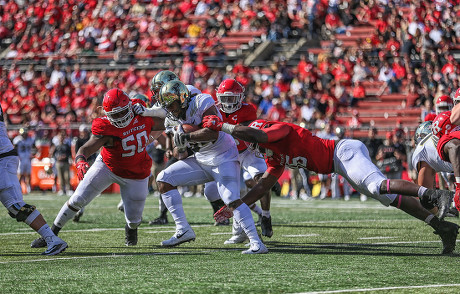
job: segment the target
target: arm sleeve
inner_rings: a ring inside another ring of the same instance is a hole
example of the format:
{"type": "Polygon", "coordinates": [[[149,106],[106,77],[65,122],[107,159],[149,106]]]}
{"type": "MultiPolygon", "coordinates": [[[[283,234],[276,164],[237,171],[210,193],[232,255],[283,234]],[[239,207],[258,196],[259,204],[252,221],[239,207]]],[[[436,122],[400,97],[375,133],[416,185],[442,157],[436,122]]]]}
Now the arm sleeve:
{"type": "Polygon", "coordinates": [[[267,128],[261,130],[263,131],[267,134],[268,138],[268,142],[274,142],[279,140],[283,138],[288,135],[291,129],[288,125],[280,124],[275,124],[267,128]]]}

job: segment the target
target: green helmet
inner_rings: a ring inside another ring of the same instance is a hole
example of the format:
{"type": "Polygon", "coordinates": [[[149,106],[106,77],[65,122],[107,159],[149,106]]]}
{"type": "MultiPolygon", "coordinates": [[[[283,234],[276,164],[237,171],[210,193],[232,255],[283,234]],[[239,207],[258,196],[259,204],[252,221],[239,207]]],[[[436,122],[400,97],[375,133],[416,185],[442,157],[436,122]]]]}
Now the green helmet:
{"type": "Polygon", "coordinates": [[[149,109],[151,106],[151,102],[149,98],[146,95],[138,93],[134,95],[130,98],[133,99],[139,99],[145,102],[146,105],[149,109]]]}
{"type": "Polygon", "coordinates": [[[416,144],[418,144],[423,138],[432,133],[432,131],[431,127],[432,121],[425,121],[419,125],[415,132],[414,139],[416,144]]]}
{"type": "Polygon", "coordinates": [[[155,103],[158,99],[158,96],[161,89],[163,85],[170,81],[172,81],[179,80],[178,76],[173,72],[168,70],[164,70],[159,72],[151,79],[150,84],[150,89],[152,93],[152,99],[155,103]]]}
{"type": "Polygon", "coordinates": [[[188,104],[190,100],[190,93],[188,89],[185,84],[178,80],[168,82],[160,89],[158,100],[161,105],[168,113],[168,117],[171,119],[176,120],[180,118],[185,120],[185,113],[188,107],[188,104]],[[177,111],[171,112],[170,109],[171,105],[177,101],[180,107],[177,111]]]}

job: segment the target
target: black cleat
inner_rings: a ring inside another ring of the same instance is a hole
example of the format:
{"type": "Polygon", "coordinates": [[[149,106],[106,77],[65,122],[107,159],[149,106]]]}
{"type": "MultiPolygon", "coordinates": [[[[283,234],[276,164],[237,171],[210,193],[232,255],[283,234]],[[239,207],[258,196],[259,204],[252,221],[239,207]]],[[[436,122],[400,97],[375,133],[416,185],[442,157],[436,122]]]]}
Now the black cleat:
{"type": "Polygon", "coordinates": [[[80,209],[75,215],[73,218],[73,222],[79,222],[80,219],[83,214],[83,213],[80,209]]]}
{"type": "Polygon", "coordinates": [[[271,217],[268,217],[262,216],[261,225],[262,236],[265,236],[271,238],[273,234],[273,231],[271,221],[271,217]]]}
{"type": "Polygon", "coordinates": [[[125,245],[128,246],[133,246],[137,245],[138,239],[137,228],[131,230],[127,224],[125,226],[125,245]]]}
{"type": "Polygon", "coordinates": [[[454,217],[459,218],[459,211],[454,207],[452,207],[452,209],[451,207],[446,215],[446,217],[454,217]]]}
{"type": "Polygon", "coordinates": [[[439,229],[435,231],[433,232],[442,238],[443,248],[442,254],[452,254],[455,248],[457,235],[458,235],[459,227],[457,224],[445,221],[441,221],[441,225],[439,229]]]}
{"type": "Polygon", "coordinates": [[[255,225],[257,226],[261,226],[262,219],[262,215],[258,215],[258,219],[256,223],[255,221],[255,225]]]}
{"type": "Polygon", "coordinates": [[[272,190],[276,195],[277,196],[279,197],[281,194],[281,186],[277,181],[274,186],[271,188],[271,192],[272,190]]]}
{"type": "Polygon", "coordinates": [[[154,220],[149,222],[149,225],[164,225],[168,224],[168,220],[167,217],[159,217],[155,219],[154,220]]]}
{"type": "Polygon", "coordinates": [[[47,247],[47,244],[44,238],[40,237],[41,238],[38,238],[31,242],[31,248],[40,248],[47,247]]]}
{"type": "Polygon", "coordinates": [[[437,205],[439,210],[438,211],[438,218],[442,221],[449,211],[454,195],[454,192],[446,190],[436,190],[435,192],[437,205]]]}

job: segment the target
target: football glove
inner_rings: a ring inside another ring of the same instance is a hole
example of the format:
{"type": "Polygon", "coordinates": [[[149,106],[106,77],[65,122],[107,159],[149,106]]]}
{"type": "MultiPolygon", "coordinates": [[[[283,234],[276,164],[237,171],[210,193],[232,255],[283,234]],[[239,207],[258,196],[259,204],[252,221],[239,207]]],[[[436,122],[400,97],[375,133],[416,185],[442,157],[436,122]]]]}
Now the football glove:
{"type": "Polygon", "coordinates": [[[232,217],[233,215],[233,214],[232,210],[225,205],[214,214],[214,218],[216,222],[222,222],[232,217]]]}
{"type": "Polygon", "coordinates": [[[141,115],[145,112],[146,108],[141,104],[139,103],[137,103],[133,105],[133,108],[132,108],[135,115],[141,115]]]}
{"type": "Polygon", "coordinates": [[[184,131],[181,125],[176,128],[175,129],[173,139],[175,146],[179,149],[186,149],[187,145],[187,135],[184,131]]]}
{"type": "Polygon", "coordinates": [[[88,170],[90,166],[89,166],[88,162],[84,160],[81,160],[76,163],[77,172],[77,176],[80,181],[83,180],[84,176],[88,170]]]}
{"type": "Polygon", "coordinates": [[[456,187],[454,199],[454,203],[456,208],[460,211],[460,183],[456,183],[456,187]]]}
{"type": "Polygon", "coordinates": [[[211,129],[215,131],[221,131],[224,123],[218,116],[214,115],[204,116],[202,123],[203,127],[211,129]]]}

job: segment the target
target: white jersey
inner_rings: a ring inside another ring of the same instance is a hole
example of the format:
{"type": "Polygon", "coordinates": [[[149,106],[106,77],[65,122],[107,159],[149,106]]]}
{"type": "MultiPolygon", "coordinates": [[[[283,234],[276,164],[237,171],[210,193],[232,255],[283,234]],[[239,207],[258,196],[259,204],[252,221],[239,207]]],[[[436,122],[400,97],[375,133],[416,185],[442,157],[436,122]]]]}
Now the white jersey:
{"type": "Polygon", "coordinates": [[[3,153],[5,153],[12,150],[14,147],[9,138],[8,138],[6,126],[4,122],[3,113],[3,111],[0,104],[0,154],[3,153]]]}
{"type": "Polygon", "coordinates": [[[34,145],[34,139],[30,137],[25,138],[20,135],[13,139],[13,144],[16,146],[18,154],[20,160],[29,160],[31,159],[31,155],[32,149],[34,145]]]}
{"type": "Polygon", "coordinates": [[[425,162],[432,168],[437,172],[447,172],[451,173],[453,171],[452,164],[448,162],[442,160],[439,156],[435,145],[432,139],[432,134],[430,134],[425,137],[419,143],[414,151],[412,158],[412,164],[414,168],[417,168],[417,164],[420,162],[425,162]]]}
{"type": "MultiPolygon", "coordinates": [[[[215,166],[226,161],[237,160],[238,152],[234,139],[230,135],[220,131],[218,138],[214,143],[210,142],[206,143],[204,142],[197,144],[200,148],[195,151],[195,156],[198,162],[202,164],[215,166]]],[[[207,94],[198,94],[198,95],[191,97],[186,113],[186,119],[174,121],[169,119],[165,119],[165,127],[167,133],[172,132],[173,128],[181,124],[189,124],[198,125],[202,123],[203,114],[211,107],[216,107],[215,102],[211,95],[207,94]]],[[[220,112],[216,109],[217,115],[222,119],[220,112]]]]}

